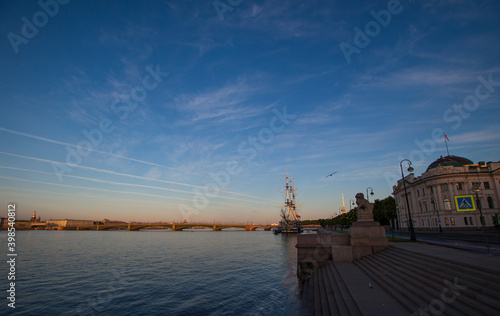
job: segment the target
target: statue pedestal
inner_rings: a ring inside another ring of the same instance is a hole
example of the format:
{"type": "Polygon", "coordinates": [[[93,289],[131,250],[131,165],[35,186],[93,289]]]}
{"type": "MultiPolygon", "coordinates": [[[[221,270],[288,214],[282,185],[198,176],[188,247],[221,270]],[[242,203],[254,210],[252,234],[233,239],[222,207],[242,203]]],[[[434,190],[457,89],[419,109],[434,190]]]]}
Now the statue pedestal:
{"type": "Polygon", "coordinates": [[[373,221],[373,204],[366,200],[361,192],[356,195],[356,202],[358,206],[357,222],[353,223],[348,236],[344,235],[333,235],[336,234],[318,227],[318,235],[297,235],[297,245],[298,253],[297,257],[298,263],[298,270],[297,275],[301,278],[305,278],[315,269],[319,266],[325,265],[331,262],[353,262],[361,258],[372,254],[387,247],[388,243],[385,233],[385,229],[379,225],[381,223],[373,221]]]}
{"type": "Polygon", "coordinates": [[[372,254],[377,251],[381,250],[388,246],[388,242],[385,233],[385,229],[381,227],[379,222],[371,221],[359,221],[354,223],[350,230],[350,244],[352,248],[353,254],[353,260],[356,260],[364,256],[372,254]]]}

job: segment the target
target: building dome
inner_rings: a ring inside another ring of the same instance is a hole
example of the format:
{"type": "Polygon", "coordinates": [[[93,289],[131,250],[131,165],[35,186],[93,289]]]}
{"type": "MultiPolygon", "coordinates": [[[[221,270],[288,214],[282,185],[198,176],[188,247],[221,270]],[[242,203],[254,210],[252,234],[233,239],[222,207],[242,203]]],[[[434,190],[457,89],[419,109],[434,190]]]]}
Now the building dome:
{"type": "Polygon", "coordinates": [[[474,163],[470,160],[466,158],[457,156],[450,155],[450,156],[441,157],[433,162],[429,165],[426,171],[428,171],[439,166],[450,166],[459,167],[472,164],[474,163]]]}

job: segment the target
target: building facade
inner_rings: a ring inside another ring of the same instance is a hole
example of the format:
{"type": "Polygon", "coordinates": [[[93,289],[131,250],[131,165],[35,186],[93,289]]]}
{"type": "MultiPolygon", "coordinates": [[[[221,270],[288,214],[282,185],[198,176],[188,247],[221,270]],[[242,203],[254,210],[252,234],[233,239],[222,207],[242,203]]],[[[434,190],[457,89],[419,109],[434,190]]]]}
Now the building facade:
{"type": "Polygon", "coordinates": [[[66,227],[88,226],[96,225],[97,223],[96,221],[90,220],[74,220],[70,219],[58,220],[52,220],[52,219],[46,221],[46,225],[47,229],[62,229],[66,227]]]}
{"type": "MultiPolygon", "coordinates": [[[[476,164],[466,158],[455,156],[440,157],[440,158],[433,162],[421,176],[415,177],[412,172],[404,178],[413,225],[416,230],[438,230],[440,225],[443,230],[462,229],[477,229],[482,227],[482,220],[487,228],[499,227],[500,201],[500,162],[480,162],[476,164]],[[476,207],[476,211],[464,211],[463,205],[457,205],[456,201],[463,201],[461,196],[472,195],[476,207]],[[474,184],[479,187],[479,191],[473,191],[474,184]],[[481,218],[479,208],[483,214],[483,220],[481,218]]],[[[409,227],[408,213],[403,180],[399,180],[397,185],[393,187],[393,194],[396,200],[398,220],[396,224],[403,229],[409,227]]]]}
{"type": "MultiPolygon", "coordinates": [[[[21,220],[17,220],[16,219],[14,228],[17,230],[30,230],[31,228],[31,222],[29,221],[21,220]]],[[[9,222],[7,217],[3,217],[1,218],[0,219],[0,230],[8,230],[9,226],[9,222]]]]}

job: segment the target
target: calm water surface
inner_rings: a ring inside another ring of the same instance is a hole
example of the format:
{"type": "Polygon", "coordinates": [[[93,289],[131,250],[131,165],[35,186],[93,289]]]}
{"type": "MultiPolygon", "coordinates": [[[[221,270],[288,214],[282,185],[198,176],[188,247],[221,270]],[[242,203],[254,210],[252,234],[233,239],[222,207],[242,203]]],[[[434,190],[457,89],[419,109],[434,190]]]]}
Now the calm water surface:
{"type": "MultiPolygon", "coordinates": [[[[270,232],[214,231],[175,232],[159,230],[147,230],[138,232],[118,231],[18,231],[16,241],[17,262],[16,281],[16,315],[95,315],[259,315],[282,315],[296,283],[296,261],[295,236],[274,235],[270,232]]],[[[0,266],[2,275],[0,284],[4,294],[8,286],[7,275],[8,266],[5,261],[0,266]]],[[[6,232],[1,232],[1,253],[6,257],[6,232]]],[[[3,298],[0,307],[0,313],[13,311],[7,306],[8,300],[3,298]]]]}

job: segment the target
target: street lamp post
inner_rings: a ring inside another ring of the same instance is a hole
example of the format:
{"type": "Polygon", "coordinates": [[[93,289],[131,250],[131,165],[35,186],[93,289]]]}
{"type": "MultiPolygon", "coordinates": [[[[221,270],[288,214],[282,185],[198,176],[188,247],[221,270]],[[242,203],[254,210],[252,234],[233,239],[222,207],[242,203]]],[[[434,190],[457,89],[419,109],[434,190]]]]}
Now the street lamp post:
{"type": "Polygon", "coordinates": [[[349,202],[350,208],[350,212],[352,210],[352,206],[355,205],[355,202],[352,198],[349,202]]]}
{"type": "Polygon", "coordinates": [[[367,194],[366,197],[367,195],[367,200],[369,203],[369,195],[368,191],[370,190],[370,195],[374,196],[372,195],[374,195],[373,189],[370,187],[369,186],[366,190],[367,194]]]}
{"type": "Polygon", "coordinates": [[[400,233],[400,237],[402,237],[401,232],[401,226],[400,217],[399,213],[400,209],[399,205],[397,205],[397,227],[400,233]]]}
{"type": "Polygon", "coordinates": [[[473,191],[475,191],[476,199],[476,203],[478,208],[480,212],[480,219],[483,227],[488,254],[491,256],[491,253],[488,240],[485,224],[485,219],[483,216],[481,205],[478,195],[479,189],[481,182],[476,182],[473,187],[473,191]]]}
{"type": "Polygon", "coordinates": [[[437,213],[438,218],[439,232],[442,233],[442,229],[441,224],[439,213],[439,205],[438,207],[437,203],[434,198],[433,198],[431,202],[432,202],[437,213]]]}
{"type": "Polygon", "coordinates": [[[407,170],[409,171],[407,172],[411,172],[414,170],[411,166],[412,162],[408,159],[404,159],[400,162],[400,166],[404,188],[406,200],[408,215],[410,231],[410,240],[412,241],[416,241],[415,230],[414,232],[413,222],[411,217],[411,213],[408,198],[404,176],[402,165],[403,161],[407,161],[409,165],[407,170]]]}

